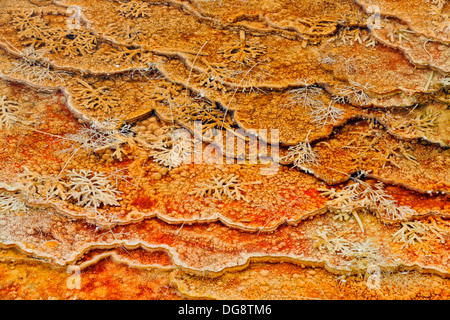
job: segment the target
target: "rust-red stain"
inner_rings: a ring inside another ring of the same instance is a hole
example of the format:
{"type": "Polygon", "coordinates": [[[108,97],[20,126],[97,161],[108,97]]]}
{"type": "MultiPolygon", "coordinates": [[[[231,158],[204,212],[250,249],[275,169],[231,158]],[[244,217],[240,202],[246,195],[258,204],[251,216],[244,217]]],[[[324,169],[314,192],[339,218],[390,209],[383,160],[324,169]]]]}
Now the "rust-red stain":
{"type": "Polygon", "coordinates": [[[155,201],[150,198],[146,197],[139,197],[141,198],[137,198],[130,204],[132,205],[140,208],[149,209],[153,208],[155,204],[155,201]]]}

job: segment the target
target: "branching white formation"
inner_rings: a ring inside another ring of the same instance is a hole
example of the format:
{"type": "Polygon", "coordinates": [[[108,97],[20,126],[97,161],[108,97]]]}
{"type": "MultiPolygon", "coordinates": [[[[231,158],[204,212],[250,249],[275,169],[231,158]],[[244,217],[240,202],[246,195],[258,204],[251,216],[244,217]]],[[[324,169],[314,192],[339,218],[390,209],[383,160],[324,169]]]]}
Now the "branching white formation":
{"type": "Polygon", "coordinates": [[[6,193],[1,193],[0,196],[0,214],[6,214],[11,213],[22,212],[27,211],[27,207],[25,203],[14,196],[6,193]]]}
{"type": "Polygon", "coordinates": [[[441,243],[445,243],[445,238],[443,237],[443,233],[447,233],[444,229],[440,228],[436,223],[428,224],[421,221],[409,221],[401,223],[401,227],[398,231],[393,234],[393,242],[401,242],[405,244],[401,248],[409,247],[411,245],[418,243],[422,243],[431,239],[432,235],[434,235],[438,238],[441,243]]]}
{"type": "Polygon", "coordinates": [[[448,0],[427,0],[427,2],[433,4],[431,5],[435,5],[440,11],[443,8],[447,1],[448,0]]]}
{"type": "Polygon", "coordinates": [[[0,130],[4,130],[9,131],[13,129],[14,124],[21,122],[20,115],[19,117],[20,111],[18,102],[12,101],[8,101],[6,96],[2,96],[0,99],[0,130]]]}
{"type": "Polygon", "coordinates": [[[233,71],[232,77],[234,85],[231,85],[231,89],[236,91],[241,90],[242,93],[248,92],[249,93],[256,93],[267,94],[260,86],[270,75],[269,68],[263,62],[267,60],[261,60],[251,65],[247,65],[240,63],[236,63],[241,67],[233,71]]]}
{"type": "Polygon", "coordinates": [[[321,124],[324,126],[330,123],[332,124],[336,123],[339,119],[341,119],[344,113],[344,111],[334,106],[333,101],[330,101],[329,105],[327,107],[323,105],[320,105],[310,108],[310,115],[312,119],[312,121],[316,123],[321,124]]]}
{"type": "Polygon", "coordinates": [[[123,2],[118,9],[118,10],[121,14],[122,15],[128,18],[133,18],[148,17],[150,14],[150,10],[147,3],[139,1],[133,1],[135,0],[127,2],[123,2]]]}
{"type": "Polygon", "coordinates": [[[134,136],[134,134],[131,130],[129,124],[122,126],[117,130],[113,129],[105,132],[107,137],[105,141],[103,146],[99,147],[94,151],[98,152],[104,149],[113,149],[112,157],[122,162],[123,157],[127,152],[124,147],[127,146],[134,151],[138,144],[148,148],[148,145],[145,141],[134,136]]]}
{"type": "Polygon", "coordinates": [[[193,75],[194,79],[195,77],[199,83],[199,85],[208,88],[213,88],[222,91],[223,93],[227,92],[230,88],[223,83],[236,76],[236,70],[230,69],[226,63],[212,63],[207,61],[206,59],[202,58],[203,63],[207,66],[204,72],[193,75]]]}
{"type": "Polygon", "coordinates": [[[52,176],[42,176],[26,169],[18,175],[20,182],[16,185],[21,191],[21,195],[27,198],[43,200],[45,201],[52,200],[58,200],[75,199],[78,205],[96,211],[102,205],[119,205],[117,195],[121,193],[110,182],[108,178],[113,175],[108,176],[103,173],[94,172],[83,169],[79,171],[73,170],[66,175],[62,176],[50,175],[52,176]]]}
{"type": "Polygon", "coordinates": [[[368,90],[372,87],[367,83],[364,85],[350,80],[350,86],[343,86],[338,88],[338,93],[332,97],[334,102],[343,104],[344,103],[354,102],[363,105],[367,105],[370,101],[370,97],[364,92],[368,90]]]}
{"type": "Polygon", "coordinates": [[[395,127],[404,131],[405,133],[413,135],[422,135],[427,136],[431,135],[435,133],[438,126],[438,122],[441,114],[441,112],[435,112],[431,110],[427,110],[423,113],[421,113],[414,118],[399,117],[395,118],[391,115],[384,116],[385,119],[397,121],[395,122],[399,123],[395,125],[395,127]]]}
{"type": "MultiPolygon", "coordinates": [[[[220,6],[222,5],[224,0],[202,0],[200,1],[207,2],[211,2],[220,6]]],[[[240,0],[240,2],[244,2],[244,3],[248,0],[240,0]]]]}
{"type": "Polygon", "coordinates": [[[299,105],[306,107],[310,109],[319,108],[323,107],[323,102],[317,98],[324,93],[321,88],[314,86],[306,86],[295,89],[289,91],[290,96],[288,99],[290,106],[299,105]]]}
{"type": "Polygon", "coordinates": [[[402,220],[417,213],[414,210],[406,206],[398,206],[394,198],[387,194],[382,183],[377,183],[374,188],[369,184],[356,178],[352,178],[355,182],[345,187],[341,190],[337,191],[334,188],[330,189],[320,189],[325,192],[323,193],[332,199],[327,202],[327,206],[338,212],[343,212],[354,213],[359,209],[366,208],[385,218],[393,220],[400,219],[402,220]]]}
{"type": "Polygon", "coordinates": [[[107,148],[113,150],[112,157],[121,161],[126,153],[124,147],[128,146],[133,149],[139,144],[145,146],[149,145],[141,139],[134,137],[129,124],[125,125],[117,129],[118,125],[114,120],[110,120],[101,124],[108,128],[104,129],[98,129],[95,125],[85,126],[75,134],[67,134],[64,139],[72,141],[78,146],[62,151],[64,152],[82,149],[87,151],[90,153],[96,153],[107,148]]]}
{"type": "Polygon", "coordinates": [[[359,270],[364,269],[375,265],[379,265],[382,261],[382,258],[377,249],[373,245],[371,240],[367,240],[362,243],[352,243],[347,249],[343,251],[342,255],[350,259],[348,265],[353,269],[359,270]]]}
{"type": "Polygon", "coordinates": [[[300,105],[306,108],[309,115],[314,123],[321,124],[324,126],[330,123],[334,123],[340,119],[343,115],[344,111],[334,106],[334,100],[331,100],[327,107],[319,98],[323,93],[322,89],[314,85],[307,85],[307,79],[302,81],[304,86],[296,89],[290,90],[290,96],[288,99],[289,102],[286,106],[291,108],[296,105],[300,105]]]}
{"type": "Polygon", "coordinates": [[[179,166],[186,161],[191,159],[192,151],[192,142],[191,135],[186,130],[175,127],[169,127],[164,129],[164,133],[159,136],[157,140],[149,143],[150,154],[155,162],[156,162],[171,169],[179,166]]]}
{"type": "MultiPolygon", "coordinates": [[[[98,148],[103,148],[110,143],[112,136],[111,132],[106,132],[98,129],[93,125],[85,126],[78,131],[77,133],[73,134],[68,134],[64,137],[78,145],[78,149],[85,150],[89,152],[95,152],[98,148]]],[[[63,151],[69,151],[77,148],[73,148],[63,151]]]]}
{"type": "Polygon", "coordinates": [[[362,243],[353,242],[339,236],[331,237],[329,236],[327,231],[323,229],[324,230],[317,230],[313,236],[314,242],[313,247],[320,251],[339,255],[349,260],[347,265],[352,269],[361,270],[366,268],[372,265],[380,263],[381,259],[377,249],[373,246],[372,242],[368,240],[362,243]]]}
{"type": "Polygon", "coordinates": [[[443,86],[450,86],[450,77],[445,77],[447,78],[442,78],[440,81],[441,84],[442,82],[443,86]]]}
{"type": "Polygon", "coordinates": [[[44,176],[43,179],[42,191],[42,195],[46,197],[46,199],[54,198],[56,197],[61,199],[64,200],[67,198],[66,195],[66,190],[67,190],[66,186],[62,180],[60,176],[44,176]]]}
{"type": "Polygon", "coordinates": [[[47,200],[58,198],[64,200],[66,199],[66,187],[60,176],[42,176],[36,173],[32,172],[26,167],[25,167],[23,172],[18,175],[21,184],[20,188],[24,194],[28,197],[36,197],[47,200]]]}
{"type": "Polygon", "coordinates": [[[229,44],[223,48],[218,51],[228,60],[246,65],[253,63],[261,56],[265,54],[267,47],[256,42],[251,41],[243,39],[239,39],[241,40],[229,44]]]}
{"type": "MultiPolygon", "coordinates": [[[[118,43],[121,39],[123,42],[130,43],[142,41],[142,31],[135,25],[128,23],[116,23],[112,24],[105,30],[104,35],[110,38],[114,38],[118,43]]],[[[120,62],[124,59],[120,58],[120,59],[115,59],[113,57],[112,61],[116,60],[116,62],[120,62]]],[[[122,57],[126,57],[123,54],[122,57]]],[[[116,56],[118,58],[121,56],[116,56]]]]}
{"type": "MultiPolygon", "coordinates": [[[[366,47],[374,47],[377,43],[368,30],[356,29],[352,29],[351,27],[347,27],[340,30],[337,34],[334,40],[337,46],[346,45],[352,45],[355,43],[363,44],[366,47]]],[[[348,74],[353,74],[357,71],[357,67],[353,65],[353,64],[356,59],[353,57],[335,57],[334,59],[338,60],[340,63],[339,67],[348,74]]]]}
{"type": "Polygon", "coordinates": [[[288,147],[288,154],[284,157],[282,159],[293,163],[294,167],[298,167],[309,172],[310,172],[309,167],[318,165],[318,159],[319,157],[316,151],[313,150],[309,142],[301,142],[296,145],[288,147]]]}
{"type": "Polygon", "coordinates": [[[7,71],[11,74],[19,74],[23,77],[28,81],[35,83],[39,85],[44,83],[48,81],[53,82],[57,82],[62,83],[65,81],[63,76],[67,72],[52,70],[51,66],[50,61],[47,57],[43,57],[46,51],[42,49],[36,49],[31,46],[19,52],[22,58],[21,60],[16,60],[11,63],[11,68],[7,71]]]}
{"type": "Polygon", "coordinates": [[[78,101],[80,106],[87,109],[100,109],[107,114],[111,112],[111,110],[119,106],[120,102],[120,96],[116,93],[110,91],[108,86],[93,87],[92,85],[80,79],[76,79],[82,86],[74,87],[73,90],[74,99],[78,101]]]}
{"type": "Polygon", "coordinates": [[[189,193],[189,195],[194,195],[200,197],[211,197],[215,199],[222,200],[224,196],[234,200],[241,200],[247,201],[240,191],[243,191],[242,187],[243,185],[260,184],[260,181],[250,182],[245,183],[241,182],[237,176],[233,174],[231,174],[225,178],[215,176],[208,180],[198,183],[194,190],[189,193]]]}
{"type": "Polygon", "coordinates": [[[323,229],[324,230],[316,230],[314,237],[314,241],[313,248],[320,251],[324,251],[332,253],[341,253],[347,251],[351,243],[347,240],[341,237],[336,237],[330,238],[327,231],[323,229]]]}
{"type": "MultiPolygon", "coordinates": [[[[327,66],[331,66],[336,65],[340,70],[344,72],[348,75],[357,73],[358,72],[358,68],[356,63],[355,63],[358,59],[353,57],[333,56],[326,56],[319,59],[319,63],[323,64],[327,66]]],[[[345,38],[343,38],[341,33],[339,38],[345,42],[345,38]]]]}
{"type": "Polygon", "coordinates": [[[67,175],[69,181],[66,184],[68,189],[67,194],[69,199],[72,198],[77,201],[76,205],[96,209],[103,205],[119,206],[117,195],[121,193],[110,183],[104,173],[93,172],[90,170],[81,169],[80,171],[73,170],[69,173],[67,175]]]}

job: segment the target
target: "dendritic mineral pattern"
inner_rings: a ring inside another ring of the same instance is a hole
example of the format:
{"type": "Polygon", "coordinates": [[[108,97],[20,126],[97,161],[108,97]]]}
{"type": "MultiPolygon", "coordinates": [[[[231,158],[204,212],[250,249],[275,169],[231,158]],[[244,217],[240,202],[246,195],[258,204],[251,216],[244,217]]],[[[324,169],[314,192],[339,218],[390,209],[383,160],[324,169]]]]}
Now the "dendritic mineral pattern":
{"type": "Polygon", "coordinates": [[[409,299],[450,299],[450,4],[445,0],[316,0],[298,1],[274,0],[0,0],[0,299],[257,299],[409,299]]]}

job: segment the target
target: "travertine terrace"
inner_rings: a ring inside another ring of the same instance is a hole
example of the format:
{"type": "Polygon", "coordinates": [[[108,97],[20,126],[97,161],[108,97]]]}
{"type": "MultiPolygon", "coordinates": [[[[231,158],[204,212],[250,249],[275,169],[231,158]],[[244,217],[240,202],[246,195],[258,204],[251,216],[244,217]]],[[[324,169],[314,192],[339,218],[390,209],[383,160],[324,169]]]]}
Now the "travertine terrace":
{"type": "Polygon", "coordinates": [[[333,0],[303,1],[269,0],[0,0],[0,299],[444,299],[450,299],[450,3],[445,0],[333,0]]]}

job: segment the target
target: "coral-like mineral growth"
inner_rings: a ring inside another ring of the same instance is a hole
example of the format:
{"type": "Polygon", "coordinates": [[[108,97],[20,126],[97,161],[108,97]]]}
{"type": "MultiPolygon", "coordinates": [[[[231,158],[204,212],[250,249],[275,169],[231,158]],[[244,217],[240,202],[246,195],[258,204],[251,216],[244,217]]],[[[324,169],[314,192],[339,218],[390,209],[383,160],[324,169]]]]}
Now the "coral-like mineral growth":
{"type": "Polygon", "coordinates": [[[5,299],[392,299],[450,299],[450,231],[450,92],[449,1],[433,0],[250,1],[100,0],[0,0],[0,298],[5,299]]]}

